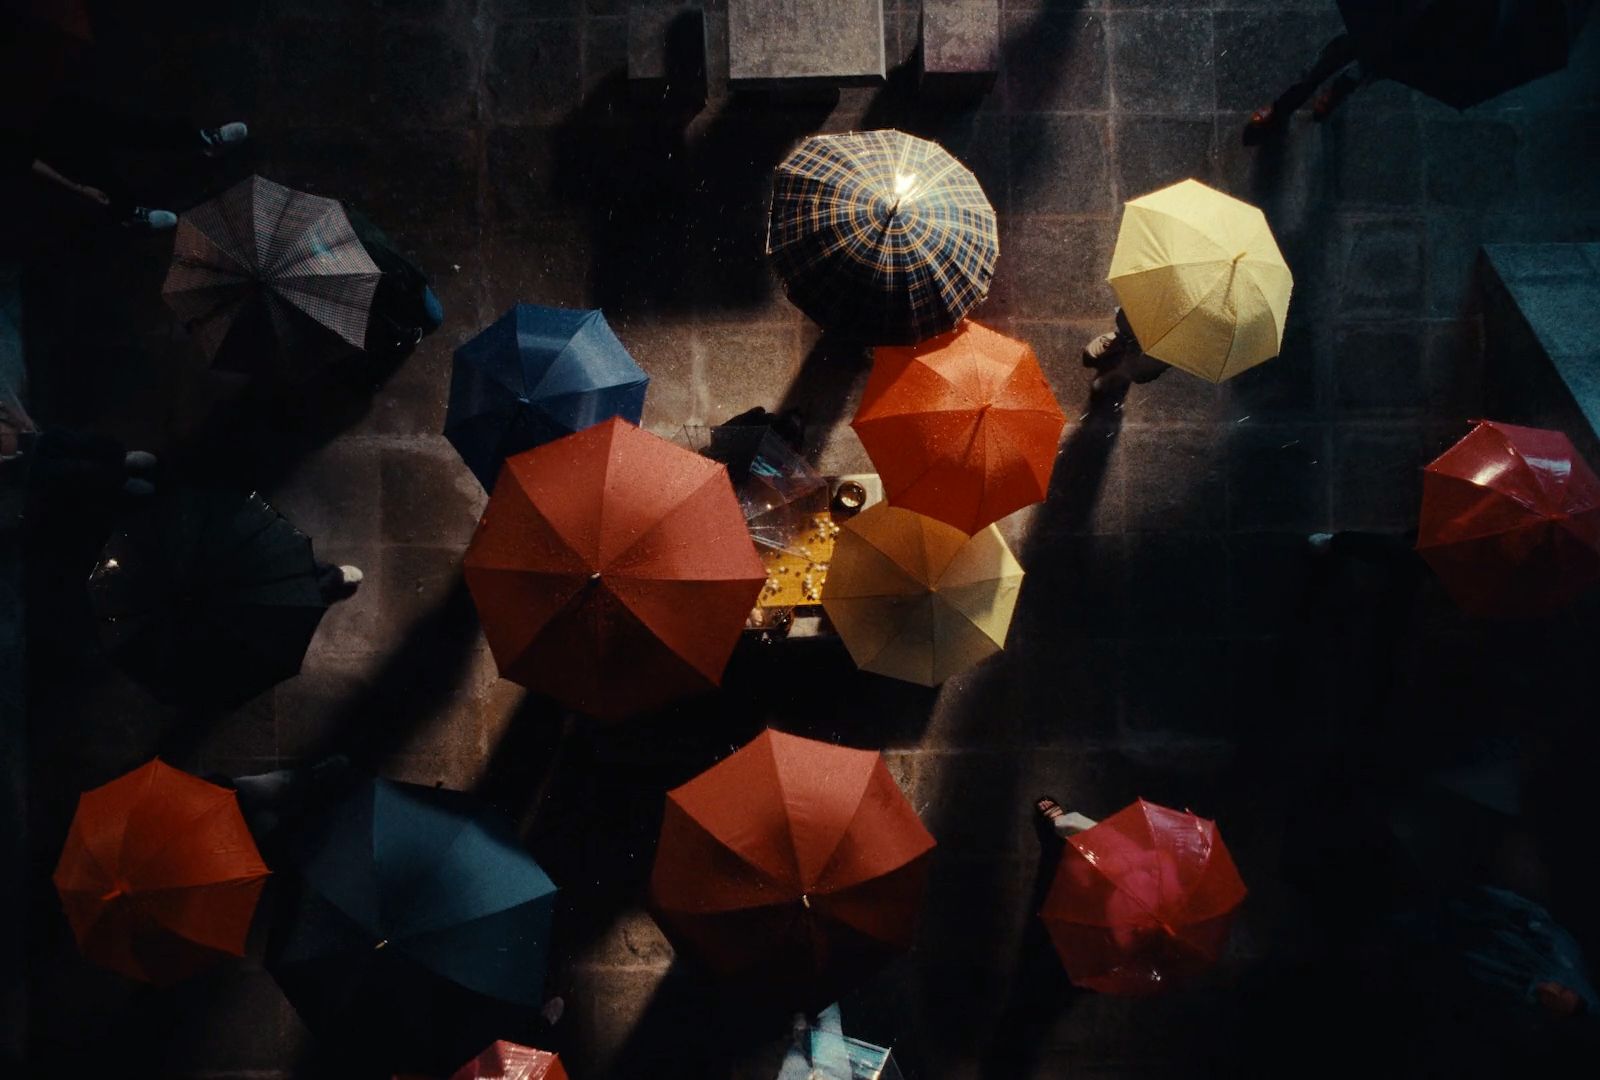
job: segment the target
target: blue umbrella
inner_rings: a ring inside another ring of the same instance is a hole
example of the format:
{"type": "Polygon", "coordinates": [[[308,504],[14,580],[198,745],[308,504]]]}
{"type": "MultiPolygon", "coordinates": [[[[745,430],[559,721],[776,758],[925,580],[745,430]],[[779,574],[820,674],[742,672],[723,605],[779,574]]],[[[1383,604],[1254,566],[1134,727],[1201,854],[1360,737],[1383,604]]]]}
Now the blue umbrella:
{"type": "Polygon", "coordinates": [[[267,966],[306,1023],[314,1032],[400,1069],[445,1072],[494,1039],[517,1036],[534,1022],[543,994],[556,886],[521,846],[506,819],[466,793],[375,779],[363,782],[293,848],[301,886],[278,920],[268,943],[267,966]]]}
{"type": "Polygon", "coordinates": [[[616,415],[639,424],[649,377],[634,361],[599,311],[519,304],[456,351],[445,434],[486,489],[492,489],[502,463],[509,456],[575,432],[616,415]]]}

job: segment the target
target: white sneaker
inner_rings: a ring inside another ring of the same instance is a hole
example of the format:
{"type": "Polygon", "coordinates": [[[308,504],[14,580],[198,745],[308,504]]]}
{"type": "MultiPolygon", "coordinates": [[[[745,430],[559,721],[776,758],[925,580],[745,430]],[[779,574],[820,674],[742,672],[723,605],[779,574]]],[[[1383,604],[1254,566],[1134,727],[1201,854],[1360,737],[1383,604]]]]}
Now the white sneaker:
{"type": "Polygon", "coordinates": [[[248,139],[249,133],[247,125],[242,122],[228,122],[216,128],[201,129],[199,134],[202,145],[202,152],[209,157],[216,157],[248,139]]]}
{"type": "Polygon", "coordinates": [[[129,217],[121,223],[126,227],[145,229],[151,231],[166,231],[175,228],[178,218],[172,211],[142,207],[135,207],[129,217]]]}
{"type": "Polygon", "coordinates": [[[341,565],[339,569],[341,574],[341,582],[344,587],[352,589],[360,585],[364,578],[362,570],[352,565],[341,565]]]}

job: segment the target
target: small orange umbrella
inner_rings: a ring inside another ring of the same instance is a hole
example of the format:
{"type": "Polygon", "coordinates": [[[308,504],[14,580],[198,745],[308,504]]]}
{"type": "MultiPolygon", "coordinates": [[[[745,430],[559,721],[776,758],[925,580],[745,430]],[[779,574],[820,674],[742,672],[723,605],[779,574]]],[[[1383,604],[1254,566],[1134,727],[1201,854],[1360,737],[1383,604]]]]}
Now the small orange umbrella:
{"type": "Polygon", "coordinates": [[[881,347],[876,350],[873,370],[853,424],[882,478],[889,503],[943,521],[969,534],[1045,497],[1065,420],[1030,346],[966,320],[957,329],[910,347],[881,347]]]}
{"type": "Polygon", "coordinates": [[[239,810],[235,793],[154,760],[107,784],[82,794],[53,879],[81,951],[90,961],[133,978],[159,984],[172,983],[196,973],[225,956],[242,956],[246,935],[268,872],[239,810]]]}

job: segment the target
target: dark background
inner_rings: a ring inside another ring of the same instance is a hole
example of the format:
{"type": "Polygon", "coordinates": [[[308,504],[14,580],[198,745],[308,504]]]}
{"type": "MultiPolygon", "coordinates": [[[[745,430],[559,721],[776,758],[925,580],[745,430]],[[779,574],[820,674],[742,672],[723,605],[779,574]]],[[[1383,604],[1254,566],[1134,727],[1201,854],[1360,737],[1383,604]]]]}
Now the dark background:
{"type": "MultiPolygon", "coordinates": [[[[358,205],[433,275],[448,321],[398,370],[331,378],[310,396],[273,402],[207,371],[158,298],[171,239],[98,228],[41,188],[7,208],[38,418],[103,431],[161,454],[172,477],[222,475],[262,490],[334,560],[362,565],[367,583],[325,620],[300,676],[231,715],[175,715],[106,665],[88,632],[70,551],[31,567],[25,888],[26,1010],[9,1030],[27,1075],[292,1076],[327,1070],[254,953],[170,992],[134,987],[79,960],[48,880],[77,794],[159,754],[186,769],[247,773],[339,749],[398,778],[476,789],[516,816],[564,895],[558,960],[549,981],[568,1009],[550,1038],[577,1077],[771,1077],[789,1021],[722,996],[673,953],[638,905],[662,795],[770,722],[797,732],[881,749],[940,844],[917,950],[844,1003],[847,1031],[897,1047],[912,1078],[1311,1075],[1329,1071],[1504,1075],[1530,1051],[1431,1003],[1449,976],[1396,962],[1381,946],[1380,913],[1452,873],[1500,882],[1541,900],[1596,953],[1600,940],[1587,805],[1593,756],[1595,604],[1544,625],[1488,626],[1461,619],[1430,581],[1411,598],[1378,573],[1341,566],[1316,590],[1303,536],[1325,528],[1402,529],[1414,524],[1421,467],[1486,410],[1486,373],[1509,361],[1482,334],[1476,249],[1485,241],[1600,240],[1600,31],[1587,34],[1571,70],[1463,115],[1389,83],[1364,92],[1325,126],[1301,118],[1279,147],[1242,149],[1238,129],[1340,26],[1332,0],[1004,2],[1004,74],[976,104],[934,104],[916,93],[917,4],[885,0],[889,84],[800,101],[722,93],[723,2],[710,0],[712,101],[692,115],[638,102],[627,92],[624,0],[171,0],[97,6],[99,43],[85,87],[138,108],[251,123],[249,148],[223,163],[123,162],[147,202],[182,210],[250,172],[358,205]],[[867,370],[860,350],[827,341],[785,301],[761,254],[769,170],[804,133],[892,125],[938,139],[976,171],[1000,214],[1002,254],[992,295],[975,317],[1034,345],[1070,418],[1049,501],[1003,524],[1029,574],[1006,654],[932,692],[854,672],[839,649],[756,649],[735,659],[724,694],[610,730],[567,724],[494,675],[458,565],[484,498],[440,433],[452,349],[515,301],[600,306],[653,380],[645,421],[666,437],[757,405],[805,408],[819,465],[835,473],[869,467],[847,424],[867,370]],[[1157,1001],[1129,1002],[1071,991],[1032,918],[1039,849],[1027,819],[1041,792],[1100,817],[1141,796],[1217,818],[1251,891],[1225,962],[1202,985],[1157,1001]],[[1122,200],[1190,175],[1263,206],[1297,278],[1283,356],[1218,388],[1177,373],[1133,392],[1121,414],[1088,417],[1080,346],[1109,325],[1108,264],[1122,200]],[[1392,844],[1385,813],[1431,770],[1487,758],[1525,777],[1524,821],[1509,829],[1462,816],[1447,870],[1417,870],[1392,844]]],[[[1565,1038],[1537,1035],[1550,1075],[1583,1075],[1565,1038]]]]}

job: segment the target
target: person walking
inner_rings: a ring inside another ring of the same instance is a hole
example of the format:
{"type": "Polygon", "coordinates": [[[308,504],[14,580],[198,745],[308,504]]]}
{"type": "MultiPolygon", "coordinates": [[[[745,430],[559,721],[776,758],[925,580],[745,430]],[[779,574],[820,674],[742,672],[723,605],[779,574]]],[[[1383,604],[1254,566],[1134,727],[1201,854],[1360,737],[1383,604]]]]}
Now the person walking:
{"type": "Polygon", "coordinates": [[[213,128],[198,128],[177,119],[126,112],[85,99],[68,97],[52,102],[32,129],[0,128],[0,171],[7,176],[32,177],[71,193],[126,227],[157,231],[174,229],[178,218],[172,211],[142,205],[120,179],[107,152],[117,150],[162,153],[191,153],[214,158],[242,144],[248,137],[248,125],[234,120],[213,128]]]}
{"type": "Polygon", "coordinates": [[[1312,108],[1313,118],[1319,122],[1324,121],[1353,93],[1378,77],[1371,67],[1359,60],[1354,38],[1348,33],[1340,33],[1327,42],[1312,65],[1271,103],[1255,110],[1247,122],[1243,135],[1244,146],[1256,146],[1284,132],[1291,116],[1315,96],[1312,108]]]}
{"type": "Polygon", "coordinates": [[[1082,364],[1098,373],[1091,384],[1091,395],[1097,398],[1108,397],[1120,401],[1131,385],[1151,383],[1171,369],[1171,365],[1148,355],[1143,350],[1122,308],[1118,307],[1115,312],[1115,328],[1091,340],[1082,351],[1082,364]]]}

